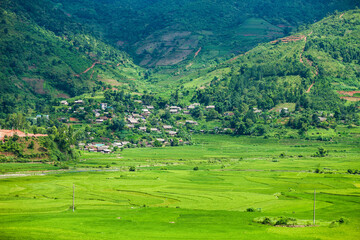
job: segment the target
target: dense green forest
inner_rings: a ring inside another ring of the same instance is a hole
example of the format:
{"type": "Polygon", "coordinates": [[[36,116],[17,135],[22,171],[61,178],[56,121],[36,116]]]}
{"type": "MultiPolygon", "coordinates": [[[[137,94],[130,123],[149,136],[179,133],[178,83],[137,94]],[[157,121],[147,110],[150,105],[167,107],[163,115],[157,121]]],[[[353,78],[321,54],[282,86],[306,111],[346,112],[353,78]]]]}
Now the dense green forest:
{"type": "Polygon", "coordinates": [[[185,59],[191,59],[196,51],[201,47],[202,51],[200,55],[204,60],[236,53],[243,52],[250,49],[258,44],[287,34],[302,24],[309,23],[320,20],[329,13],[351,9],[355,7],[357,2],[353,0],[312,1],[306,0],[287,1],[283,0],[253,0],[249,1],[227,0],[209,1],[200,0],[190,1],[186,0],[174,1],[163,0],[151,1],[138,0],[134,1],[125,0],[107,1],[109,0],[96,1],[82,0],[76,1],[58,0],[56,5],[77,20],[86,24],[102,37],[113,44],[117,43],[132,54],[139,64],[146,66],[155,66],[172,65],[185,59]]]}

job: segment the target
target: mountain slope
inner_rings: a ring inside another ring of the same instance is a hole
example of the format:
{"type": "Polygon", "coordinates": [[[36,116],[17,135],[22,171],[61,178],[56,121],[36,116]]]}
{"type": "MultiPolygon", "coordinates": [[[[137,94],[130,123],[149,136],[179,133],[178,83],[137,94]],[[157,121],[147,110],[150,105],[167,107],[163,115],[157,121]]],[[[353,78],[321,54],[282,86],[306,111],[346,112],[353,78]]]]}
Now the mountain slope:
{"type": "MultiPolygon", "coordinates": [[[[35,10],[23,9],[27,5],[22,5],[16,1],[1,2],[0,17],[0,30],[1,34],[0,43],[0,78],[1,82],[0,89],[1,97],[0,101],[1,112],[13,112],[16,107],[22,105],[26,109],[25,103],[31,103],[27,100],[36,100],[40,98],[64,97],[75,96],[102,86],[100,82],[115,82],[115,85],[126,84],[134,85],[134,80],[142,70],[135,65],[126,53],[120,51],[95,38],[88,32],[80,27],[71,27],[74,23],[69,20],[60,21],[48,27],[37,24],[37,20],[32,18],[30,12],[34,14],[35,10]]],[[[40,7],[43,2],[33,3],[32,8],[40,7]]],[[[54,13],[54,20],[60,13],[54,13]]]]}
{"type": "Polygon", "coordinates": [[[184,85],[189,89],[198,88],[196,95],[193,99],[206,104],[216,103],[218,110],[224,111],[237,109],[245,113],[249,107],[257,107],[261,109],[270,109],[281,103],[287,102],[294,103],[304,106],[311,106],[317,109],[335,109],[341,101],[334,90],[360,90],[360,67],[359,63],[360,55],[360,10],[353,10],[340,14],[336,14],[310,26],[297,34],[261,45],[250,51],[214,68],[205,75],[190,81],[184,78],[183,81],[189,81],[184,85]]]}
{"type": "Polygon", "coordinates": [[[98,1],[86,0],[58,0],[53,3],[76,21],[84,24],[100,36],[120,48],[128,51],[139,64],[148,67],[175,65],[194,58],[196,52],[201,48],[198,57],[200,62],[205,62],[210,59],[227,56],[233,53],[238,54],[251,49],[259,43],[264,42],[287,35],[289,31],[296,29],[299,25],[320,20],[330,12],[347,10],[353,8],[359,4],[357,0],[323,0],[319,1],[303,0],[288,1],[284,0],[215,0],[176,0],[154,0],[150,1],[140,0],[102,0],[98,1]]]}

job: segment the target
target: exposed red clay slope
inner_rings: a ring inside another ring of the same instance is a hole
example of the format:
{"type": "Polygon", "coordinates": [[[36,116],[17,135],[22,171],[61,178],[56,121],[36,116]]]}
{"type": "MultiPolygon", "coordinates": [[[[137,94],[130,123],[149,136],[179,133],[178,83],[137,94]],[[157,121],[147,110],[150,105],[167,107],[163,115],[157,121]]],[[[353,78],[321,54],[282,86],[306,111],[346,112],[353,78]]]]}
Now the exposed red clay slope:
{"type": "Polygon", "coordinates": [[[15,136],[13,135],[18,135],[20,137],[27,137],[25,136],[32,137],[36,137],[49,136],[46,134],[27,134],[19,130],[8,130],[0,129],[0,139],[1,141],[4,140],[5,136],[10,137],[15,136]]]}
{"type": "Polygon", "coordinates": [[[347,95],[352,96],[357,93],[360,93],[360,91],[336,91],[340,94],[343,95],[347,95]]]}

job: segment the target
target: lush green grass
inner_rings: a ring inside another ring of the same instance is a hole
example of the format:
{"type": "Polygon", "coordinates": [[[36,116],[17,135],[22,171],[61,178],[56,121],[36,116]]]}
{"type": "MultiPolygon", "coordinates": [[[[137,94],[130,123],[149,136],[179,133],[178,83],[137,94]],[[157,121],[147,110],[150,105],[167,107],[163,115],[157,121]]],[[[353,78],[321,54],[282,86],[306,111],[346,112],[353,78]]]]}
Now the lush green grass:
{"type": "Polygon", "coordinates": [[[359,140],[357,130],[339,129],[348,133],[333,142],[323,142],[312,140],[282,139],[278,140],[249,137],[238,137],[203,135],[194,136],[195,145],[169,148],[126,149],[121,152],[109,155],[89,153],[83,154],[81,162],[77,164],[77,169],[110,165],[101,171],[95,171],[55,173],[43,176],[0,178],[0,239],[191,239],[356,239],[360,232],[358,227],[360,223],[360,175],[345,174],[348,168],[359,169],[359,140]],[[312,223],[313,193],[315,188],[317,192],[316,213],[317,227],[302,227],[296,228],[274,227],[253,222],[254,218],[282,216],[296,218],[299,224],[312,223]],[[330,151],[329,156],[322,158],[311,157],[321,145],[330,151]],[[341,217],[349,218],[349,223],[329,228],[331,222],[341,217]],[[76,187],[76,212],[71,211],[73,183],[76,187]],[[250,207],[262,210],[259,212],[245,212],[250,207]],[[129,166],[136,166],[136,172],[128,172],[129,166]],[[313,173],[318,168],[326,173],[313,173]],[[192,170],[196,166],[200,167],[198,171],[192,170]]]}

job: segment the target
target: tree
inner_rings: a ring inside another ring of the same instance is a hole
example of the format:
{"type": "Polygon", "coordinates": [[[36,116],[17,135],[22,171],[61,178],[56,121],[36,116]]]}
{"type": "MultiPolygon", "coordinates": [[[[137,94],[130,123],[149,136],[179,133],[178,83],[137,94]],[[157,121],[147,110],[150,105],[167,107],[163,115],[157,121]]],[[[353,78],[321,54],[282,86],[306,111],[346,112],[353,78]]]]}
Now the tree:
{"type": "Polygon", "coordinates": [[[29,145],[28,144],[28,149],[34,149],[34,141],[31,141],[29,145]]]}
{"type": "Polygon", "coordinates": [[[154,147],[162,147],[162,143],[160,141],[156,140],[154,142],[154,147]]]}

